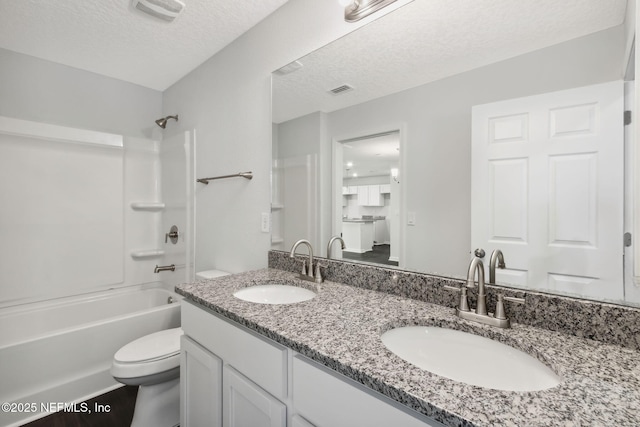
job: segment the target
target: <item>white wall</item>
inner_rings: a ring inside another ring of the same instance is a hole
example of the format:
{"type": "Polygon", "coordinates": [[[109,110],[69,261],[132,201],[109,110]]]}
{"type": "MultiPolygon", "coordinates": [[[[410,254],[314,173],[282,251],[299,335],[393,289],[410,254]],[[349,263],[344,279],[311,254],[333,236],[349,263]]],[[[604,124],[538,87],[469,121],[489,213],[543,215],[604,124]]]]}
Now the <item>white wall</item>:
{"type": "Polygon", "coordinates": [[[180,121],[175,131],[196,128],[198,133],[196,144],[196,175],[200,177],[220,175],[251,170],[255,174],[252,181],[238,178],[211,182],[208,186],[200,185],[196,191],[196,270],[216,268],[232,272],[237,272],[266,267],[267,263],[267,252],[270,248],[270,234],[260,232],[261,212],[270,212],[271,138],[271,72],[290,62],[367,23],[372,19],[363,20],[356,24],[344,23],[343,9],[337,1],[291,0],[274,13],[164,92],[163,109],[166,114],[180,113],[180,121]]]}

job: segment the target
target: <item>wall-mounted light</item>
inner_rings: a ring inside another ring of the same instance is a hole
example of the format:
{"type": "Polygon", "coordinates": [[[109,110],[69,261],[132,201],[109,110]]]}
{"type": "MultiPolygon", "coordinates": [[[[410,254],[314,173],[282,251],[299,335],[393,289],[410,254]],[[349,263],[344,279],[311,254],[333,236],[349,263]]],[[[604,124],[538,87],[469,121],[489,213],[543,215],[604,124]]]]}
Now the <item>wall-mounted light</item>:
{"type": "MultiPolygon", "coordinates": [[[[345,8],[345,22],[356,22],[374,13],[390,4],[395,2],[397,0],[352,0],[345,8]]],[[[343,4],[342,0],[340,4],[343,4]]]]}
{"type": "Polygon", "coordinates": [[[390,172],[391,174],[392,179],[397,183],[399,184],[400,183],[398,179],[399,172],[398,168],[391,168],[390,172]]]}

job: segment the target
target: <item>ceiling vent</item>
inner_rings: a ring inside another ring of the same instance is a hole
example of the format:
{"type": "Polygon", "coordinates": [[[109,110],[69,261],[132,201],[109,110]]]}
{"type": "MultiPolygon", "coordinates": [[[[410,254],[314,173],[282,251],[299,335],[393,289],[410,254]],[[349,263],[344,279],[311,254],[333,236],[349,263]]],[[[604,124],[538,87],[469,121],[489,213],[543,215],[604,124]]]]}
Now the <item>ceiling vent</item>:
{"type": "Polygon", "coordinates": [[[334,94],[332,95],[337,95],[354,90],[354,88],[347,84],[345,84],[338,87],[332,89],[327,92],[334,94]]]}
{"type": "Polygon", "coordinates": [[[132,6],[138,10],[152,16],[166,21],[171,22],[184,10],[185,4],[179,0],[132,0],[132,6]]]}

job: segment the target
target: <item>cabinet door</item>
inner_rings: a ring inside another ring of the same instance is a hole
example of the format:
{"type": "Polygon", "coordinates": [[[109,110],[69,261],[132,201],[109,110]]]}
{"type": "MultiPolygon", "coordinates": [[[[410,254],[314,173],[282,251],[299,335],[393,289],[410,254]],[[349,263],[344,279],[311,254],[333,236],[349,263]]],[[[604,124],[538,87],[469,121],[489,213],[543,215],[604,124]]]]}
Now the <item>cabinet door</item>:
{"type": "Polygon", "coordinates": [[[180,425],[184,427],[199,427],[203,426],[220,427],[222,423],[222,361],[186,336],[181,336],[180,392],[180,425]]]}
{"type": "Polygon", "coordinates": [[[357,189],[357,201],[359,206],[368,206],[369,204],[369,190],[367,186],[358,186],[357,189]]]}
{"type": "Polygon", "coordinates": [[[286,406],[282,403],[228,365],[225,365],[223,371],[223,426],[228,427],[286,427],[286,406]]]}
{"type": "Polygon", "coordinates": [[[380,185],[369,185],[368,188],[369,196],[368,205],[371,206],[383,206],[383,198],[380,192],[380,185]]]}

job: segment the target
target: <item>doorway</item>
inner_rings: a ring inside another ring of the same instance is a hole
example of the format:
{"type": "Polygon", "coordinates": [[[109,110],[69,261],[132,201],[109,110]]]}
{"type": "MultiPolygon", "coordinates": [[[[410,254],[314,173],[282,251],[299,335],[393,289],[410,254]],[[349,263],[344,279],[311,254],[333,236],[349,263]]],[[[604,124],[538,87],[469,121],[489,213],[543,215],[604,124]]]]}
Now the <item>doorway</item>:
{"type": "Polygon", "coordinates": [[[370,263],[399,266],[399,237],[400,177],[400,130],[393,130],[386,132],[371,134],[336,141],[335,183],[336,205],[334,223],[336,235],[341,235],[346,246],[341,255],[343,259],[370,263]]]}

